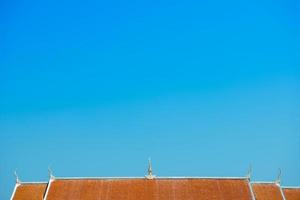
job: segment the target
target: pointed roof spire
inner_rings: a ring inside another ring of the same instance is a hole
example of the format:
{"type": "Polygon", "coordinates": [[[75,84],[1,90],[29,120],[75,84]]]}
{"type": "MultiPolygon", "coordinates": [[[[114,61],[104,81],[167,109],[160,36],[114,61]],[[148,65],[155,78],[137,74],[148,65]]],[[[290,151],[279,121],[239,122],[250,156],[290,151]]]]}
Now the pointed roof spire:
{"type": "Polygon", "coordinates": [[[17,173],[17,168],[14,172],[14,175],[16,179],[16,183],[18,184],[22,181],[19,179],[19,177],[17,173]]]}
{"type": "Polygon", "coordinates": [[[52,179],[56,178],[55,177],[53,174],[53,172],[50,167],[49,165],[48,170],[49,178],[52,179]]]}
{"type": "Polygon", "coordinates": [[[152,167],[151,158],[149,158],[148,161],[148,175],[152,175],[152,167]]]}
{"type": "Polygon", "coordinates": [[[148,163],[148,175],[144,176],[148,179],[153,179],[157,176],[153,175],[152,166],[151,158],[149,156],[148,163]]]}
{"type": "Polygon", "coordinates": [[[252,171],[252,166],[250,163],[249,167],[246,177],[250,180],[251,179],[252,171]]]}
{"type": "Polygon", "coordinates": [[[274,182],[279,185],[280,185],[281,181],[281,176],[282,172],[280,167],[279,169],[276,181],[274,182]]]}

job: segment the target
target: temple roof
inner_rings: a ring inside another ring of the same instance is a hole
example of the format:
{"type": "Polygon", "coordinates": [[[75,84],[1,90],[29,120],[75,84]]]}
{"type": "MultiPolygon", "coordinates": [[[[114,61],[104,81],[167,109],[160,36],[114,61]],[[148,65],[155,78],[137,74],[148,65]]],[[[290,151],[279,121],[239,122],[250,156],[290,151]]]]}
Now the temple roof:
{"type": "Polygon", "coordinates": [[[112,179],[108,178],[104,179],[75,178],[69,179],[66,178],[62,179],[51,179],[46,197],[47,200],[75,200],[73,199],[82,200],[98,199],[117,200],[139,200],[137,199],[150,200],[158,199],[161,200],[187,200],[185,199],[194,200],[198,199],[205,200],[252,200],[250,185],[248,179],[212,178],[157,178],[153,179],[139,178],[124,178],[120,179],[116,178],[112,179]]]}
{"type": "Polygon", "coordinates": [[[14,193],[12,197],[12,200],[39,200],[43,199],[47,187],[47,183],[17,183],[15,187],[15,189],[14,193]]]}
{"type": "Polygon", "coordinates": [[[284,200],[284,198],[282,194],[281,189],[279,185],[275,183],[251,183],[252,187],[255,197],[256,200],[284,200]]]}
{"type": "Polygon", "coordinates": [[[15,188],[12,195],[11,200],[91,200],[95,199],[108,200],[164,200],[217,200],[300,200],[300,187],[280,187],[280,178],[275,182],[250,182],[250,176],[242,177],[158,177],[152,174],[152,170],[150,173],[144,177],[66,177],[54,177],[51,170],[49,174],[50,180],[47,182],[21,182],[16,174],[15,188]]]}
{"type": "Polygon", "coordinates": [[[286,187],[288,188],[283,188],[283,190],[286,200],[300,200],[300,186],[299,188],[295,188],[289,187],[291,188],[286,187]]]}

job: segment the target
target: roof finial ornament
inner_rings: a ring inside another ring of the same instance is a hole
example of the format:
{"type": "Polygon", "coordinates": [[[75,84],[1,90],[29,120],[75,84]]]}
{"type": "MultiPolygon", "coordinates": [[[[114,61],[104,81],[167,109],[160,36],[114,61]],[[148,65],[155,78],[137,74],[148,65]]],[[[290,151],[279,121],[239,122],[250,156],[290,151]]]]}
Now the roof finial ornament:
{"type": "Polygon", "coordinates": [[[148,179],[153,179],[157,176],[153,175],[152,166],[151,158],[149,156],[148,163],[148,175],[144,176],[148,179]]]}
{"type": "Polygon", "coordinates": [[[20,184],[21,180],[20,181],[19,177],[17,173],[17,168],[14,172],[14,175],[16,179],[16,183],[19,184],[20,184]]]}
{"type": "Polygon", "coordinates": [[[276,184],[280,185],[281,181],[281,176],[282,172],[280,167],[279,170],[277,178],[275,182],[276,184]]]}
{"type": "Polygon", "coordinates": [[[52,179],[56,178],[55,177],[53,174],[53,172],[50,166],[49,165],[48,170],[49,178],[52,179]]]}
{"type": "Polygon", "coordinates": [[[249,168],[247,174],[246,178],[247,177],[250,181],[251,178],[252,172],[252,166],[250,163],[249,168]]]}

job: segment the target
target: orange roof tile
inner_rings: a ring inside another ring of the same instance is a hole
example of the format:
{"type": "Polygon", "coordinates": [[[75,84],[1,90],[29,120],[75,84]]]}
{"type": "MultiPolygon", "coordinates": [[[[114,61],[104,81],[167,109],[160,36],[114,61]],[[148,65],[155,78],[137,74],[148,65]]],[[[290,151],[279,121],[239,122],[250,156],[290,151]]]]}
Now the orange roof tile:
{"type": "Polygon", "coordinates": [[[282,194],[281,193],[280,188],[277,184],[273,183],[252,183],[252,186],[253,190],[256,200],[283,200],[282,194]]]}
{"type": "Polygon", "coordinates": [[[300,200],[300,188],[284,188],[283,190],[286,200],[300,200]]]}
{"type": "Polygon", "coordinates": [[[132,178],[130,179],[56,179],[51,181],[47,196],[47,200],[90,200],[94,199],[113,200],[160,200],[187,200],[185,199],[194,200],[220,200],[218,199],[227,200],[252,200],[248,179],[223,179],[201,178],[161,178],[149,180],[145,179],[132,178]]]}
{"type": "Polygon", "coordinates": [[[46,190],[47,184],[45,183],[21,183],[21,184],[16,186],[16,189],[13,197],[12,200],[39,200],[43,199],[44,194],[46,190]]]}

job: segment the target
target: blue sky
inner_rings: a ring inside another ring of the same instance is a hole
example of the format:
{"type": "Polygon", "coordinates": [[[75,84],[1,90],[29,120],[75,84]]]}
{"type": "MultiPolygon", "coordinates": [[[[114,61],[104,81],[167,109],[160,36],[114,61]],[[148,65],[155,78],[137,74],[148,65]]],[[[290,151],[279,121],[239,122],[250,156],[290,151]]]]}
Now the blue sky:
{"type": "Polygon", "coordinates": [[[146,172],[148,156],[152,156],[154,173],[160,176],[244,176],[250,163],[253,167],[253,180],[275,180],[279,166],[283,172],[282,181],[284,185],[300,185],[300,69],[300,6],[299,2],[294,0],[224,1],[217,0],[209,1],[130,1],[73,1],[67,0],[53,1],[0,1],[0,197],[8,200],[14,185],[13,171],[17,168],[21,181],[48,180],[47,169],[50,164],[56,176],[143,176],[146,172]]]}

